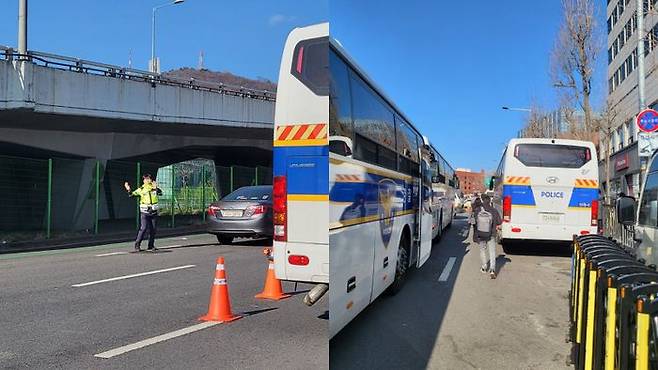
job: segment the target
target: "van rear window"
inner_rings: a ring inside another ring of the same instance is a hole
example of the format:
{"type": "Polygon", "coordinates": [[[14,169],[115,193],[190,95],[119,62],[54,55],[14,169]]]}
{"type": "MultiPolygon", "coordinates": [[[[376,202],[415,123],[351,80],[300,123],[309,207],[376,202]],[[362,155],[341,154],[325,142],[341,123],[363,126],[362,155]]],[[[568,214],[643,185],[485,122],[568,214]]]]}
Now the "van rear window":
{"type": "Polygon", "coordinates": [[[580,146],[549,144],[517,144],[514,151],[514,156],[525,165],[531,167],[573,168],[580,168],[591,160],[591,153],[589,148],[580,146]]]}

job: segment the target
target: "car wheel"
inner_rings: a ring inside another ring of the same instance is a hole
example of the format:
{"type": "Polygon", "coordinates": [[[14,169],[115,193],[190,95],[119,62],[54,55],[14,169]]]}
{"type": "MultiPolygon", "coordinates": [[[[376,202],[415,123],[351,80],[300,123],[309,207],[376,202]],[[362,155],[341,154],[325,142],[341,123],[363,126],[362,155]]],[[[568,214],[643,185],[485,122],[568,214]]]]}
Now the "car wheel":
{"type": "Polygon", "coordinates": [[[234,238],[231,236],[230,236],[219,234],[216,235],[219,244],[226,245],[232,244],[234,238]]]}
{"type": "Polygon", "coordinates": [[[409,261],[408,248],[408,238],[405,233],[400,242],[398,249],[395,276],[393,283],[389,286],[388,291],[389,294],[394,295],[401,290],[405,280],[409,261]]]}

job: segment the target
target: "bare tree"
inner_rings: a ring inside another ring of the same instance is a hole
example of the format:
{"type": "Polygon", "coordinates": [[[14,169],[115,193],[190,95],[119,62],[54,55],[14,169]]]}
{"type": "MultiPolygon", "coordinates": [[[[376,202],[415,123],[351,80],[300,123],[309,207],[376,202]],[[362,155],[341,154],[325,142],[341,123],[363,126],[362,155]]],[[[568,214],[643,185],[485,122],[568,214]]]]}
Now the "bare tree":
{"type": "Polygon", "coordinates": [[[601,48],[602,38],[597,25],[593,0],[562,0],[563,20],[551,56],[551,74],[555,86],[561,88],[561,92],[580,105],[584,114],[584,126],[582,130],[589,132],[596,132],[594,125],[590,99],[592,86],[593,69],[601,48]]]}
{"type": "Polygon", "coordinates": [[[548,137],[548,131],[546,115],[542,107],[535,101],[532,101],[530,108],[530,112],[526,118],[522,132],[523,132],[523,137],[532,138],[543,138],[548,137]]]}
{"type": "Polygon", "coordinates": [[[600,133],[600,140],[598,144],[599,152],[599,157],[603,157],[605,169],[606,190],[604,195],[606,204],[610,204],[611,200],[610,187],[611,174],[610,173],[610,161],[611,153],[615,150],[612,146],[611,140],[614,128],[614,125],[618,115],[618,112],[609,100],[606,104],[605,108],[597,118],[596,120],[596,124],[600,133]]]}

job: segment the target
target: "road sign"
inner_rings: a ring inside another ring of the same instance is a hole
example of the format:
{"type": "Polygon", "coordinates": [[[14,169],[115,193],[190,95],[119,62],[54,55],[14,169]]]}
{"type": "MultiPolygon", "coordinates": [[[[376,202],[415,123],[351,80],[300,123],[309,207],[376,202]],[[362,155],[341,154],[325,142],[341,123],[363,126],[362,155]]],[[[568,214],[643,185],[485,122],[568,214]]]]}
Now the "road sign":
{"type": "Polygon", "coordinates": [[[642,132],[638,132],[638,153],[640,157],[650,157],[654,151],[658,149],[658,135],[655,133],[642,132]]]}
{"type": "Polygon", "coordinates": [[[644,132],[651,133],[658,130],[658,112],[652,109],[645,109],[638,114],[636,118],[636,123],[640,131],[644,132]]]}

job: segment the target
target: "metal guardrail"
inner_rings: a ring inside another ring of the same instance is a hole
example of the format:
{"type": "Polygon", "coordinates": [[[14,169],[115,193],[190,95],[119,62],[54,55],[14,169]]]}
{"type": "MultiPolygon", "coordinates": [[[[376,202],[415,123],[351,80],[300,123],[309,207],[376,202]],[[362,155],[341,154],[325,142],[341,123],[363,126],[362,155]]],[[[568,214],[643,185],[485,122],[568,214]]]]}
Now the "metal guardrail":
{"type": "Polygon", "coordinates": [[[633,225],[623,225],[619,223],[618,224],[615,204],[614,203],[603,203],[603,235],[617,242],[629,250],[634,251],[637,246],[634,239],[635,231],[633,225]]]}
{"type": "Polygon", "coordinates": [[[46,67],[75,72],[106,76],[110,77],[172,86],[176,86],[198,90],[208,91],[223,94],[272,101],[276,100],[276,93],[271,91],[254,89],[194,79],[189,80],[165,76],[157,73],[86,60],[42,52],[30,51],[26,54],[20,54],[10,47],[0,45],[0,58],[7,60],[27,60],[46,67]]]}

